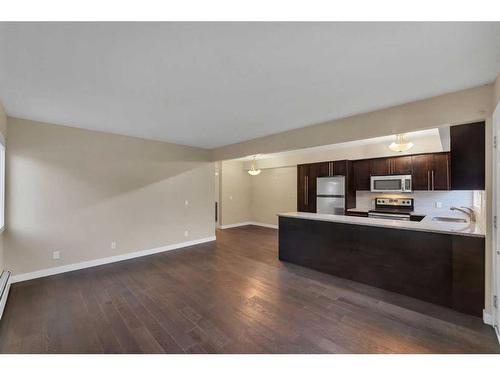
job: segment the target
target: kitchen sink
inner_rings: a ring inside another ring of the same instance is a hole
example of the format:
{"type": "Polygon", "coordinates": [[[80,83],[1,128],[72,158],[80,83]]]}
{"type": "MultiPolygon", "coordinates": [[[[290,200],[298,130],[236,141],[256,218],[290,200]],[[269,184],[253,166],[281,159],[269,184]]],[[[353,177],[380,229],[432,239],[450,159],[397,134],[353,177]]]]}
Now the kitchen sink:
{"type": "Polygon", "coordinates": [[[462,223],[467,223],[467,220],[462,218],[450,217],[433,217],[432,220],[435,221],[449,222],[462,223]]]}

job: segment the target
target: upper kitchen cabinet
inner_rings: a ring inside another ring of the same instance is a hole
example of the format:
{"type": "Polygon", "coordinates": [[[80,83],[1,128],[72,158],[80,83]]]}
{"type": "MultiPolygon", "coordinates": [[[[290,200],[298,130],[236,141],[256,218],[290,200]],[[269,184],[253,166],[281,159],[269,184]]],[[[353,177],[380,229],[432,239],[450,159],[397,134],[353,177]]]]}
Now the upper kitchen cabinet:
{"type": "Polygon", "coordinates": [[[355,190],[370,190],[370,159],[364,159],[360,160],[356,160],[352,162],[352,166],[353,170],[355,190]]]}
{"type": "Polygon", "coordinates": [[[443,153],[422,154],[411,156],[412,172],[412,190],[450,190],[450,168],[449,153],[445,152],[443,153]]]}
{"type": "Polygon", "coordinates": [[[333,175],[337,175],[336,176],[340,175],[345,176],[347,175],[348,161],[346,160],[339,160],[341,161],[336,161],[332,162],[333,166],[333,175]]]}
{"type": "Polygon", "coordinates": [[[390,159],[388,158],[376,158],[370,160],[370,170],[369,174],[374,175],[385,175],[390,174],[390,159]]]}
{"type": "Polygon", "coordinates": [[[438,153],[432,154],[432,161],[431,182],[432,190],[450,190],[451,186],[450,171],[450,154],[447,152],[443,153],[438,153]]]}
{"type": "Polygon", "coordinates": [[[329,177],[341,175],[344,176],[346,175],[347,167],[347,160],[342,160],[338,161],[323,162],[310,164],[315,166],[316,170],[316,177],[329,177]]]}
{"type": "Polygon", "coordinates": [[[430,156],[427,154],[420,155],[416,155],[412,156],[412,167],[413,171],[412,176],[412,190],[430,190],[430,156]]]}
{"type": "Polygon", "coordinates": [[[470,124],[451,126],[450,131],[451,167],[451,190],[485,190],[485,122],[478,122],[470,124]]]}
{"type": "Polygon", "coordinates": [[[328,177],[333,175],[333,162],[322,162],[318,163],[310,164],[311,165],[315,165],[317,178],[318,177],[328,177]]]}
{"type": "Polygon", "coordinates": [[[410,156],[402,156],[398,157],[393,157],[389,159],[389,166],[390,174],[400,174],[404,175],[413,173],[412,172],[412,157],[410,156]]]}
{"type": "Polygon", "coordinates": [[[370,171],[371,175],[389,175],[408,174],[412,174],[412,161],[411,156],[402,156],[398,157],[378,158],[370,159],[370,171]]]}

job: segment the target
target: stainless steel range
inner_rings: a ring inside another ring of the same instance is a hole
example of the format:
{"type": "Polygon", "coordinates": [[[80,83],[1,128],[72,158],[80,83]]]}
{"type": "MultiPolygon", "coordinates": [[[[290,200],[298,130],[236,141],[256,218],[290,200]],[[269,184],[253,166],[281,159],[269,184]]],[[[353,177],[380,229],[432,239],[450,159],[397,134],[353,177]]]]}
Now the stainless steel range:
{"type": "Polygon", "coordinates": [[[368,216],[374,218],[379,218],[395,220],[405,220],[409,221],[411,218],[411,214],[414,209],[414,202],[413,198],[375,198],[375,209],[369,210],[368,212],[368,216]]]}

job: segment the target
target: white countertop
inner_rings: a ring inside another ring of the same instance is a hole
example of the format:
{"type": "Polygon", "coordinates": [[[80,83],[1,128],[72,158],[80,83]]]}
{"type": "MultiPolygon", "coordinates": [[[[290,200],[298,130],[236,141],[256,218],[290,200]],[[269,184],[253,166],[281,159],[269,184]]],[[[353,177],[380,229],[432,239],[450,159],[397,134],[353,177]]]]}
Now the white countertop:
{"type": "Polygon", "coordinates": [[[433,215],[426,215],[424,219],[420,222],[414,221],[407,221],[362,217],[340,215],[299,212],[278,213],[279,217],[287,217],[300,219],[324,221],[344,223],[348,224],[372,226],[388,228],[411,230],[449,234],[454,234],[478,237],[485,237],[485,231],[484,227],[478,223],[463,223],[432,221],[433,215]]]}

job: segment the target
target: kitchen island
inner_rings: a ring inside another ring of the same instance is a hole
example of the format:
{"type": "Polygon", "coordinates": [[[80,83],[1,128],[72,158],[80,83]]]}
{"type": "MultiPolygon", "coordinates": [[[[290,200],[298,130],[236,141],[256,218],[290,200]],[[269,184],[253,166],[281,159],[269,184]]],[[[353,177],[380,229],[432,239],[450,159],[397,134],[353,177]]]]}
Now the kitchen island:
{"type": "Polygon", "coordinates": [[[279,256],[280,260],[311,268],[340,277],[356,281],[444,306],[472,315],[481,316],[484,304],[484,274],[485,270],[484,255],[485,240],[483,227],[479,224],[463,223],[437,222],[428,217],[419,222],[381,219],[339,215],[292,212],[279,214],[279,256]]]}

